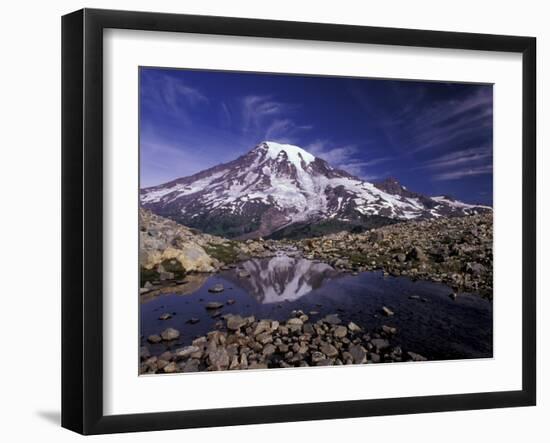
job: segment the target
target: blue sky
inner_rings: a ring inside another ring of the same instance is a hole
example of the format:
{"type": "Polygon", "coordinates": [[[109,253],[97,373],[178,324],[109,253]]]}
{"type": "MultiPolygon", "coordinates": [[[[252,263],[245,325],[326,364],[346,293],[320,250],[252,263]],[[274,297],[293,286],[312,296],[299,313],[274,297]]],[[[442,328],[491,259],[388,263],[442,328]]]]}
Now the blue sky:
{"type": "Polygon", "coordinates": [[[184,70],[141,67],[140,72],[140,131],[141,187],[147,187],[192,174],[220,163],[229,161],[246,152],[264,140],[295,144],[326,160],[331,164],[366,180],[375,181],[391,176],[396,178],[409,189],[430,195],[446,194],[473,203],[492,204],[492,107],[492,85],[370,79],[184,70]]]}

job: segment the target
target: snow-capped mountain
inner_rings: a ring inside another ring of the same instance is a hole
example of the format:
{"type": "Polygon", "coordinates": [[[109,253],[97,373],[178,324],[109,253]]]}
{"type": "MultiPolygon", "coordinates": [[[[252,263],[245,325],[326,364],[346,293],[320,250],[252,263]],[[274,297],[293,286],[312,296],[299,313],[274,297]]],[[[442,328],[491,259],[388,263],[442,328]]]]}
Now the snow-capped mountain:
{"type": "Polygon", "coordinates": [[[342,170],[335,169],[322,159],[314,156],[300,147],[272,142],[262,142],[246,154],[230,162],[216,166],[188,177],[180,178],[158,186],[142,189],[140,195],[141,205],[160,215],[171,218],[185,225],[197,228],[207,232],[240,238],[268,236],[279,230],[307,226],[318,223],[336,225],[342,230],[346,224],[364,227],[370,227],[408,219],[463,215],[491,210],[491,208],[463,203],[447,197],[429,197],[409,191],[392,178],[380,183],[372,183],[361,180],[342,170]]]}
{"type": "Polygon", "coordinates": [[[225,276],[236,285],[242,288],[255,297],[257,301],[263,304],[278,303],[285,301],[295,301],[303,296],[320,287],[326,281],[342,275],[328,264],[285,255],[278,255],[268,260],[252,259],[240,264],[251,276],[247,278],[239,278],[233,273],[225,276]]]}

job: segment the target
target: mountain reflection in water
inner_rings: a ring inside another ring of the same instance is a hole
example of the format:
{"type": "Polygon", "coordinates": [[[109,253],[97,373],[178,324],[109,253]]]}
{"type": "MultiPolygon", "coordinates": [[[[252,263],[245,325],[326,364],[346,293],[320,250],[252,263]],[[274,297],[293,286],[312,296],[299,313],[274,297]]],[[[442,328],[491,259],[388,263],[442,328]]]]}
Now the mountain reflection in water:
{"type": "Polygon", "coordinates": [[[451,289],[443,284],[425,281],[413,281],[406,277],[384,276],[382,272],[364,272],[357,275],[339,272],[327,264],[301,258],[290,254],[242,262],[237,268],[214,274],[188,275],[185,284],[162,288],[149,297],[143,297],[140,309],[140,328],[143,345],[147,345],[153,355],[159,355],[169,347],[189,345],[196,337],[203,336],[216,329],[226,314],[230,314],[283,321],[291,317],[293,310],[304,310],[314,322],[326,315],[337,313],[344,324],[352,321],[368,332],[387,324],[398,329],[395,343],[419,353],[430,359],[483,358],[492,356],[492,303],[474,294],[461,294],[455,299],[448,297],[451,289]],[[159,334],[170,326],[182,333],[177,343],[149,344],[145,339],[152,334],[159,334]],[[390,308],[396,314],[389,317],[380,314],[383,306],[390,308]],[[222,308],[215,310],[207,309],[207,304],[212,302],[220,303],[222,308]],[[225,288],[222,292],[208,292],[219,283],[225,288]],[[160,319],[162,313],[171,313],[171,318],[164,320],[160,319]],[[250,273],[250,277],[238,277],[243,270],[250,273]]]}
{"type": "Polygon", "coordinates": [[[249,273],[250,277],[240,278],[235,272],[229,271],[221,274],[230,281],[243,289],[255,298],[261,304],[278,303],[285,301],[294,301],[314,290],[319,288],[330,279],[337,277],[339,273],[328,264],[285,255],[279,255],[268,260],[264,259],[251,259],[241,264],[240,269],[244,270],[249,273]]]}

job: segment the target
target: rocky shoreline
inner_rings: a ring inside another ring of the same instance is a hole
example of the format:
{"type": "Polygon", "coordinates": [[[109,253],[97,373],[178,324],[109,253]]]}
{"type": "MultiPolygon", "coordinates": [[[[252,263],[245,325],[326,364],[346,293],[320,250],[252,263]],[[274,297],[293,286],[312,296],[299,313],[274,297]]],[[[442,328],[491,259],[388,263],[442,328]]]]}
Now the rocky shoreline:
{"type": "Polygon", "coordinates": [[[267,319],[256,320],[253,316],[247,317],[230,314],[224,316],[217,324],[218,328],[203,336],[195,338],[190,345],[182,347],[178,340],[181,334],[177,329],[169,328],[147,338],[148,343],[164,343],[168,350],[157,356],[152,356],[148,346],[141,346],[139,374],[173,373],[188,372],[279,368],[400,362],[405,361],[424,361],[426,358],[412,351],[407,351],[392,343],[392,338],[400,332],[394,327],[386,325],[375,331],[364,331],[352,321],[345,325],[337,314],[330,314],[316,321],[311,321],[316,312],[306,314],[302,311],[294,311],[291,316],[284,322],[267,319]]]}
{"type": "Polygon", "coordinates": [[[490,300],[493,296],[493,217],[491,212],[483,214],[461,217],[407,222],[387,226],[359,234],[352,234],[344,232],[323,237],[298,241],[296,245],[303,252],[305,257],[326,262],[337,268],[358,272],[381,270],[391,276],[407,276],[413,279],[421,279],[445,283],[451,287],[455,297],[457,292],[476,293],[490,300]]]}
{"type": "Polygon", "coordinates": [[[345,232],[302,240],[249,240],[238,242],[198,232],[141,209],[140,214],[140,240],[141,294],[162,293],[161,286],[173,286],[190,274],[218,272],[247,259],[271,257],[280,252],[300,254],[305,258],[324,262],[342,271],[355,273],[368,271],[381,270],[388,276],[407,276],[415,280],[426,280],[445,283],[452,288],[454,297],[459,292],[475,293],[492,301],[493,293],[493,219],[491,213],[452,218],[405,222],[379,228],[357,234],[345,232]]]}

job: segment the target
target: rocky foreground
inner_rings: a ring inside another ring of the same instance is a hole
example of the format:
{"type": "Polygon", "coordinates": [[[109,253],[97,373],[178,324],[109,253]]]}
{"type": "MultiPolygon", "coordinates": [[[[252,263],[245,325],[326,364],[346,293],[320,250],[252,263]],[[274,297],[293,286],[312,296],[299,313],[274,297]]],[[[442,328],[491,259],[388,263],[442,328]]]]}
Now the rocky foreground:
{"type": "Polygon", "coordinates": [[[180,336],[179,330],[168,328],[158,335],[148,336],[148,343],[157,343],[164,342],[170,349],[158,356],[151,356],[147,346],[143,346],[140,351],[140,374],[279,368],[357,364],[410,361],[424,361],[424,357],[411,351],[407,352],[392,344],[392,337],[399,332],[395,327],[384,326],[378,331],[368,333],[352,322],[344,326],[337,314],[329,315],[315,322],[310,321],[310,316],[300,311],[296,311],[285,323],[267,319],[257,320],[253,317],[242,317],[238,315],[226,315],[219,325],[220,330],[211,331],[207,335],[196,338],[189,346],[177,347],[177,341],[180,336]]]}
{"type": "Polygon", "coordinates": [[[236,242],[212,235],[202,233],[197,230],[186,227],[166,218],[154,214],[144,209],[140,209],[139,216],[140,238],[140,259],[141,294],[151,292],[153,282],[176,282],[190,273],[208,273],[215,272],[228,264],[244,260],[253,256],[269,256],[274,254],[276,246],[264,246],[262,241],[236,242]]]}
{"type": "Polygon", "coordinates": [[[386,274],[442,282],[450,286],[454,292],[472,292],[492,300],[493,290],[493,222],[492,213],[453,218],[444,218],[395,224],[358,234],[343,232],[318,238],[302,240],[295,243],[303,252],[305,257],[326,262],[337,268],[358,272],[376,270],[383,270],[386,274]]]}

